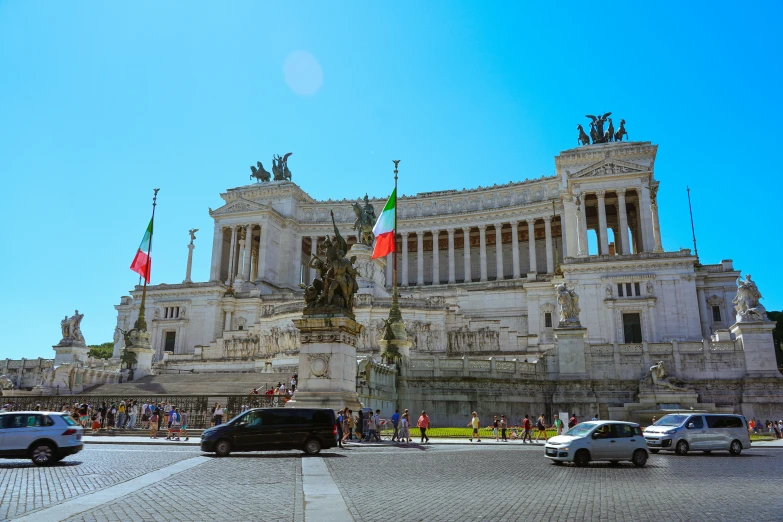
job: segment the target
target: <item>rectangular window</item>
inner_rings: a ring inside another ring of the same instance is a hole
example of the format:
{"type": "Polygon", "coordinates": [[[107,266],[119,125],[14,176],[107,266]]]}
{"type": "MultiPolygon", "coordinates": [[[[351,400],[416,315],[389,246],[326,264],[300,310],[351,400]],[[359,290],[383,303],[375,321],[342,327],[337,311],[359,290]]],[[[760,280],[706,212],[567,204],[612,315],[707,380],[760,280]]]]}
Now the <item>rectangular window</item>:
{"type": "Polygon", "coordinates": [[[165,338],[164,351],[173,353],[175,348],[176,332],[171,331],[165,333],[165,338]]]}
{"type": "Polygon", "coordinates": [[[551,328],[552,326],[552,314],[550,313],[545,313],[545,327],[547,328],[551,328]]]}
{"type": "Polygon", "coordinates": [[[618,283],[617,288],[618,286],[618,295],[619,297],[623,297],[623,285],[622,283],[618,283]]]}
{"type": "Polygon", "coordinates": [[[637,281],[634,285],[635,294],[637,297],[641,295],[640,287],[640,283],[638,282],[637,281]]]}
{"type": "Polygon", "coordinates": [[[624,335],[625,343],[637,343],[642,342],[640,313],[623,313],[623,319],[624,335]]]}
{"type": "Polygon", "coordinates": [[[712,310],[713,322],[721,322],[721,318],[720,307],[718,306],[712,306],[712,310]]]}
{"type": "Polygon", "coordinates": [[[743,424],[740,418],[735,416],[730,416],[710,415],[706,417],[707,421],[708,428],[743,428],[743,424]]]}
{"type": "Polygon", "coordinates": [[[631,283],[627,283],[625,284],[626,290],[626,294],[629,298],[630,297],[633,295],[632,290],[632,285],[631,283]]]}

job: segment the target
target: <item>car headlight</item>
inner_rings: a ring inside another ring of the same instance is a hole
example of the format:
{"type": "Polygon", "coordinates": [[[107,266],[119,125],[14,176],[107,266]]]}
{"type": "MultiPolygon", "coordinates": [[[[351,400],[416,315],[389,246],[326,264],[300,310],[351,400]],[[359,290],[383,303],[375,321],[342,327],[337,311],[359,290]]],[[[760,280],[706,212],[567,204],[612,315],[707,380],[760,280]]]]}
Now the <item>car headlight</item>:
{"type": "Polygon", "coordinates": [[[560,451],[568,451],[569,449],[568,445],[563,447],[557,448],[559,452],[560,451]]]}
{"type": "Polygon", "coordinates": [[[664,433],[666,434],[675,434],[676,432],[676,430],[669,430],[664,433]]]}

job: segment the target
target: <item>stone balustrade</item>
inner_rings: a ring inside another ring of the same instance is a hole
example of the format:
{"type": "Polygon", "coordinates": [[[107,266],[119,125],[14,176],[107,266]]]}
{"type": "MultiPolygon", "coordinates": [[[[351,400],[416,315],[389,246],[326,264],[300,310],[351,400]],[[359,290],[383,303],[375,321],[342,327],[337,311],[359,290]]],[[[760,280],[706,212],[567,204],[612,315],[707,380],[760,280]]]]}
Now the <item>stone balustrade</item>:
{"type": "Polygon", "coordinates": [[[541,361],[532,363],[521,361],[517,359],[501,359],[493,357],[487,358],[472,358],[468,357],[452,358],[436,356],[426,357],[411,357],[409,366],[410,376],[414,378],[425,377],[463,377],[486,378],[545,378],[546,372],[544,365],[541,361]]]}

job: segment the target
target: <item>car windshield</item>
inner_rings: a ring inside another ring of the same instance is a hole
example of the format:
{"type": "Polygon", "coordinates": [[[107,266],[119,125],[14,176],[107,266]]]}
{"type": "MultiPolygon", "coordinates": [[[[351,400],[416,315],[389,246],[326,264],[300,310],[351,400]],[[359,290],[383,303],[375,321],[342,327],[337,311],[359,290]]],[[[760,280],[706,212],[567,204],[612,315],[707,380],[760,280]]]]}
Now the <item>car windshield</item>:
{"type": "Polygon", "coordinates": [[[566,435],[578,437],[582,437],[588,434],[596,425],[589,423],[582,423],[570,429],[566,434],[566,435]]]}
{"type": "Polygon", "coordinates": [[[656,426],[681,426],[685,421],[688,417],[688,415],[666,415],[653,424],[656,426]]]}

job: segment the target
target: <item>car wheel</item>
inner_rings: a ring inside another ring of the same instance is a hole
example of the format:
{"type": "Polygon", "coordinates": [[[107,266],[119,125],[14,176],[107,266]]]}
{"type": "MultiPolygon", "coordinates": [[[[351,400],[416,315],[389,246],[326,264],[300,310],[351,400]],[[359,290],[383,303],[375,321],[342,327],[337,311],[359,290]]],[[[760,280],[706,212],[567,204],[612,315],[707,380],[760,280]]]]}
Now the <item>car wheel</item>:
{"type": "Polygon", "coordinates": [[[220,457],[224,457],[228,455],[231,451],[231,443],[227,440],[219,440],[215,445],[215,452],[216,456],[220,457]]]}
{"type": "Polygon", "coordinates": [[[316,439],[309,439],[304,446],[304,452],[309,455],[317,455],[321,450],[321,443],[316,439]]]}
{"type": "Polygon", "coordinates": [[[632,463],[637,467],[644,467],[646,463],[648,458],[647,454],[644,450],[638,449],[633,453],[632,459],[632,463]]]}
{"type": "Polygon", "coordinates": [[[655,454],[659,453],[660,450],[656,449],[652,449],[648,451],[652,452],[651,453],[655,454]]]}
{"type": "Polygon", "coordinates": [[[683,456],[687,454],[689,450],[689,447],[687,442],[683,440],[680,440],[676,445],[675,449],[675,453],[679,455],[683,455],[683,456]]]}
{"type": "Polygon", "coordinates": [[[46,466],[54,463],[56,460],[54,447],[48,443],[38,443],[30,450],[30,456],[33,463],[37,466],[46,466]]]}
{"type": "Polygon", "coordinates": [[[735,456],[740,454],[742,450],[742,445],[740,441],[738,440],[734,440],[731,444],[729,450],[730,454],[735,456]]]}
{"type": "Polygon", "coordinates": [[[588,465],[590,461],[590,453],[586,450],[582,449],[577,452],[574,457],[574,461],[575,465],[579,467],[583,467],[588,465]]]}

